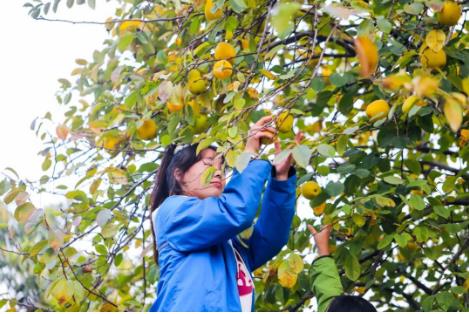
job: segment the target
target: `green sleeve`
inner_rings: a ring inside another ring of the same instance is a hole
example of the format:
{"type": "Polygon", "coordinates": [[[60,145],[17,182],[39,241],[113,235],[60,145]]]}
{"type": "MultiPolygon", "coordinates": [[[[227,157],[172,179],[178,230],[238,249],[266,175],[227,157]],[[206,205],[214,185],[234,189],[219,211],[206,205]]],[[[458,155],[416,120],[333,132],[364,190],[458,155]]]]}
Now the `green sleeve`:
{"type": "Polygon", "coordinates": [[[333,298],[343,294],[343,289],[335,262],[333,258],[328,256],[324,256],[316,259],[312,265],[312,290],[317,299],[318,307],[318,311],[322,312],[326,312],[333,298]]]}

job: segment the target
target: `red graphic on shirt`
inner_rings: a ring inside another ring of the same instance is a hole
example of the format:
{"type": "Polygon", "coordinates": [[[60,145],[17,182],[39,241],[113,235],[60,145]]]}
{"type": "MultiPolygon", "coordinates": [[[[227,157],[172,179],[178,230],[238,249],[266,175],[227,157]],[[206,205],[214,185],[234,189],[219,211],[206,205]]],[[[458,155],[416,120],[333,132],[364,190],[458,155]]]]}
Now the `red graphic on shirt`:
{"type": "Polygon", "coordinates": [[[237,252],[236,251],[237,271],[237,282],[239,295],[242,296],[251,294],[253,290],[253,286],[252,281],[250,277],[244,270],[245,268],[243,267],[241,258],[237,252]]]}

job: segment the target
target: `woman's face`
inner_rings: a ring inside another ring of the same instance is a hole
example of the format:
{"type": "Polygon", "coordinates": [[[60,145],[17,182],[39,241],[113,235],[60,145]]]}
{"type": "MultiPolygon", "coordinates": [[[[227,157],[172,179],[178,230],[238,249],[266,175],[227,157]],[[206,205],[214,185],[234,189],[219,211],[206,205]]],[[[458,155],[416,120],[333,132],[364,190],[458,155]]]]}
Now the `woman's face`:
{"type": "Polygon", "coordinates": [[[208,148],[201,151],[201,159],[193,165],[182,175],[180,171],[176,170],[175,175],[181,186],[184,194],[190,196],[194,196],[203,199],[212,196],[217,197],[221,195],[225,185],[225,179],[222,167],[222,160],[221,156],[216,156],[217,154],[212,148],[208,148]],[[202,177],[204,173],[210,166],[213,166],[216,170],[209,184],[204,184],[202,177]]]}

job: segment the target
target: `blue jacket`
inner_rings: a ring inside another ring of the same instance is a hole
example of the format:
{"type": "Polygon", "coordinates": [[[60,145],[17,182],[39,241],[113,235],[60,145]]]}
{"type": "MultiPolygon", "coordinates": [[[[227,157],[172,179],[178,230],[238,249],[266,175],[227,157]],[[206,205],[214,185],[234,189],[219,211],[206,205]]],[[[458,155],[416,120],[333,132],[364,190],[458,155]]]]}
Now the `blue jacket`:
{"type": "Polygon", "coordinates": [[[239,251],[247,267],[251,272],[275,256],[287,242],[295,205],[296,175],[295,169],[291,166],[288,180],[278,181],[273,177],[275,170],[267,160],[252,160],[241,173],[234,170],[233,175],[220,197],[210,197],[203,199],[179,195],[170,196],[160,206],[153,218],[159,253],[160,276],[157,288],[157,298],[149,311],[242,311],[236,281],[236,260],[229,242],[239,251]],[[237,235],[253,224],[266,180],[268,184],[264,194],[260,215],[254,227],[251,237],[244,240],[237,235]]]}

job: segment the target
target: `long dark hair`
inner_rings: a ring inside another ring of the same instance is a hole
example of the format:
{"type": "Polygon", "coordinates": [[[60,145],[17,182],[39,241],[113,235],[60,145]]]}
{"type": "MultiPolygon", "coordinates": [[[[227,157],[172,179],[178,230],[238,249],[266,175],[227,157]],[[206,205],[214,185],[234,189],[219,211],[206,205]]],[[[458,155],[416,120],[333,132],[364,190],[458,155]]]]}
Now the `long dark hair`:
{"type": "MultiPolygon", "coordinates": [[[[175,177],[174,172],[177,168],[184,174],[192,165],[201,160],[202,155],[196,153],[197,148],[197,144],[190,144],[186,145],[176,152],[176,144],[170,144],[164,152],[160,165],[155,176],[153,191],[152,191],[150,203],[150,219],[153,238],[153,246],[155,263],[158,263],[158,252],[156,242],[156,237],[154,225],[152,217],[154,212],[169,195],[179,195],[183,193],[182,187],[175,177]]],[[[209,146],[210,149],[216,150],[216,146],[209,146]]]]}

